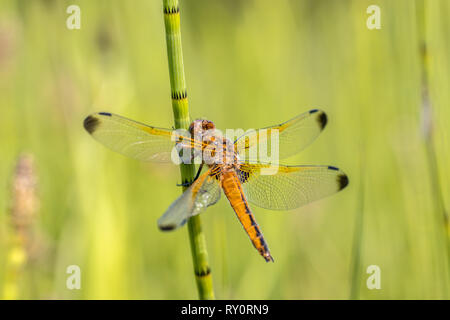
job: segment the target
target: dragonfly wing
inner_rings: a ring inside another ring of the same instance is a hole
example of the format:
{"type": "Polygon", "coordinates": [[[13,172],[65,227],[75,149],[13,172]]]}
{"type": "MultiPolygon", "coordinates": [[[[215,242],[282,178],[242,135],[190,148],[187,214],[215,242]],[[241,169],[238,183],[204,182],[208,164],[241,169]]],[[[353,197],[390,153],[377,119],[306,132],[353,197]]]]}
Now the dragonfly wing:
{"type": "Polygon", "coordinates": [[[345,188],[348,184],[348,178],[345,173],[337,168],[330,166],[286,166],[278,165],[278,171],[274,174],[264,174],[264,168],[270,172],[271,165],[265,164],[256,164],[242,163],[239,174],[247,199],[252,203],[260,207],[273,210],[289,210],[294,209],[306,204],[333,194],[345,188]]]}
{"type": "Polygon", "coordinates": [[[112,150],[132,158],[143,161],[162,162],[168,162],[172,159],[171,155],[174,150],[175,140],[180,141],[187,145],[193,140],[186,136],[182,136],[172,130],[161,128],[152,127],[111,113],[100,112],[89,116],[84,121],[84,127],[94,138],[112,150]]]}
{"type": "Polygon", "coordinates": [[[268,147],[266,150],[270,150],[274,142],[272,137],[278,137],[278,159],[284,159],[296,154],[311,144],[325,127],[327,123],[327,116],[322,110],[314,109],[299,115],[279,125],[267,127],[250,131],[238,138],[235,143],[236,149],[240,154],[241,158],[251,162],[260,161],[265,161],[256,152],[261,149],[261,145],[264,144],[268,147]],[[258,149],[253,149],[255,153],[251,152],[254,147],[258,146],[258,149]]]}
{"type": "Polygon", "coordinates": [[[158,225],[161,230],[173,230],[184,225],[187,219],[204,211],[209,206],[213,205],[220,199],[221,189],[216,176],[211,174],[211,170],[209,170],[202,174],[179,198],[175,200],[158,221],[158,225]]]}

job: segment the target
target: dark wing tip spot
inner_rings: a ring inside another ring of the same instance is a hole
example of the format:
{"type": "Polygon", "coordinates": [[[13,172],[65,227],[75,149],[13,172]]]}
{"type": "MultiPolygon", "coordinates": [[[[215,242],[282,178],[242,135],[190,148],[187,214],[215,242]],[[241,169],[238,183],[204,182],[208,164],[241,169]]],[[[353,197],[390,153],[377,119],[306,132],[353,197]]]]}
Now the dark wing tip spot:
{"type": "Polygon", "coordinates": [[[170,231],[175,229],[177,227],[174,225],[160,225],[159,228],[160,230],[165,231],[170,231]]]}
{"type": "Polygon", "coordinates": [[[348,185],[349,181],[348,176],[344,174],[339,174],[341,175],[338,175],[337,179],[339,190],[341,190],[345,188],[348,185]]]}
{"type": "Polygon", "coordinates": [[[328,166],[328,169],[332,170],[339,171],[339,168],[332,166],[328,166]]]}
{"type": "Polygon", "coordinates": [[[85,119],[83,124],[86,131],[90,133],[91,134],[95,131],[100,123],[99,119],[94,116],[91,115],[86,118],[85,119]]]}
{"type": "Polygon", "coordinates": [[[328,119],[327,120],[327,116],[324,112],[320,112],[317,117],[317,120],[321,129],[322,130],[323,130],[327,123],[328,119]]]}
{"type": "Polygon", "coordinates": [[[105,112],[99,112],[100,115],[109,116],[111,117],[113,115],[111,113],[105,112]]]}
{"type": "Polygon", "coordinates": [[[313,109],[308,112],[311,114],[315,113],[319,111],[318,109],[313,109]]]}

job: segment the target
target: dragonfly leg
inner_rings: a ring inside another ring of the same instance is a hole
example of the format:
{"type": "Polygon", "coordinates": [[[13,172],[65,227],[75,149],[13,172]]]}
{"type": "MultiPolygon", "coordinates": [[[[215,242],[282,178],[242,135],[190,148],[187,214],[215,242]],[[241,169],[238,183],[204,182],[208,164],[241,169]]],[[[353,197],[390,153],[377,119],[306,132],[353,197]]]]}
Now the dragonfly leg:
{"type": "Polygon", "coordinates": [[[197,177],[199,177],[203,167],[203,163],[201,163],[198,170],[196,175],[194,179],[192,181],[179,184],[176,185],[178,186],[182,186],[184,187],[192,185],[193,182],[199,178],[197,177]]]}

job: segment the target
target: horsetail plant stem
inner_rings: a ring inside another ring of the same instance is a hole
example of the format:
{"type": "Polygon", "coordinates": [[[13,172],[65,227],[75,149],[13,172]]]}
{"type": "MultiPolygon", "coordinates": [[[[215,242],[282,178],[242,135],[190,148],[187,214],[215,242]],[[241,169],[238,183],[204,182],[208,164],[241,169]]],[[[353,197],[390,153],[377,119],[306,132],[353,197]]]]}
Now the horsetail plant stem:
{"type": "MultiPolygon", "coordinates": [[[[168,59],[170,78],[172,105],[174,116],[175,128],[187,129],[190,124],[189,110],[182,52],[179,3],[178,0],[163,0],[163,7],[168,59]]],[[[214,299],[214,294],[212,281],[212,277],[209,265],[208,256],[205,237],[202,230],[201,217],[197,215],[190,218],[187,223],[196,281],[200,300],[214,299]]],[[[195,176],[195,164],[180,164],[182,183],[191,182],[195,176]]],[[[183,191],[187,188],[188,187],[183,187],[183,191]]]]}

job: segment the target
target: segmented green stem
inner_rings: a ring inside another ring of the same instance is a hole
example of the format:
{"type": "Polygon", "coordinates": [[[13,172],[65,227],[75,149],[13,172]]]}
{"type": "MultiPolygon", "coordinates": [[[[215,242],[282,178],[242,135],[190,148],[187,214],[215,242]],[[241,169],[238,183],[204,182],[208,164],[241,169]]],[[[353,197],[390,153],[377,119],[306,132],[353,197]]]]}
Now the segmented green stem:
{"type": "MultiPolygon", "coordinates": [[[[180,128],[187,129],[190,123],[189,109],[188,102],[183,61],[181,40],[180,21],[180,12],[178,0],[163,0],[163,6],[166,37],[169,69],[170,75],[172,105],[173,109],[175,124],[175,128],[180,128]]],[[[196,215],[188,220],[188,228],[196,280],[200,299],[214,299],[214,295],[211,271],[209,265],[208,256],[205,237],[202,231],[202,226],[200,216],[196,215]]],[[[195,176],[195,165],[191,165],[181,164],[180,169],[183,183],[192,181],[195,176]]]]}

